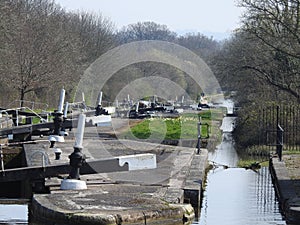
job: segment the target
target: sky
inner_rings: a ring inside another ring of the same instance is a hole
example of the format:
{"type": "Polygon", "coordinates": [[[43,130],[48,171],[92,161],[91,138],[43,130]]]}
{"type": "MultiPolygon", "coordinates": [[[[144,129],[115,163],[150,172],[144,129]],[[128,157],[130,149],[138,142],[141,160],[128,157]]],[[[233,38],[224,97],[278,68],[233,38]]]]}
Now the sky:
{"type": "Polygon", "coordinates": [[[229,37],[233,30],[237,28],[240,24],[240,18],[242,14],[242,9],[236,6],[236,0],[56,0],[54,1],[67,10],[73,11],[82,10],[95,13],[100,13],[105,17],[109,18],[115,25],[118,30],[125,26],[139,22],[151,21],[162,25],[166,25],[171,30],[181,35],[190,32],[196,33],[199,32],[208,36],[212,36],[218,40],[229,37]]]}

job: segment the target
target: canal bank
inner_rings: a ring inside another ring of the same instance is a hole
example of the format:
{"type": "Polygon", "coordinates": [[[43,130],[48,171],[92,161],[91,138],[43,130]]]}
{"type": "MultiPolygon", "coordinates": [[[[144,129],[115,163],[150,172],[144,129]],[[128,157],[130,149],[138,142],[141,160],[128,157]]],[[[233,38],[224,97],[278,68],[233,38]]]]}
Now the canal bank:
{"type": "MultiPolygon", "coordinates": [[[[46,180],[46,185],[50,187],[51,194],[34,194],[30,210],[31,215],[29,220],[52,224],[127,224],[180,224],[193,221],[195,214],[194,207],[200,207],[200,196],[205,173],[205,169],[207,165],[207,149],[202,149],[200,155],[196,154],[196,148],[189,148],[125,140],[100,140],[97,138],[92,138],[91,131],[87,129],[83,152],[89,159],[95,159],[113,157],[143,153],[156,154],[157,168],[153,169],[82,175],[79,178],[87,183],[87,190],[60,190],[61,178],[53,178],[46,180]]],[[[61,160],[52,160],[52,163],[65,162],[69,161],[68,157],[73,151],[72,144],[74,140],[66,138],[66,142],[56,144],[62,151],[61,160]]],[[[51,149],[46,149],[51,157],[51,149]]]]}
{"type": "Polygon", "coordinates": [[[281,208],[289,224],[299,224],[300,222],[300,162],[300,154],[294,155],[283,155],[281,162],[277,157],[270,158],[270,169],[272,176],[276,192],[278,196],[281,208]]]}

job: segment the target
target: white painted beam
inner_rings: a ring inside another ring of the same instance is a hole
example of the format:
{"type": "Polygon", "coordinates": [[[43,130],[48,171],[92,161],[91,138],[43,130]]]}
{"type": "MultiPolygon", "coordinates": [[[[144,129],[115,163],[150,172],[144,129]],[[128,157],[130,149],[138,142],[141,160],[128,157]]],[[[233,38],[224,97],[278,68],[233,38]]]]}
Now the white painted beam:
{"type": "Polygon", "coordinates": [[[155,154],[145,153],[147,154],[143,154],[131,155],[116,157],[119,158],[119,164],[120,166],[124,166],[125,163],[127,163],[129,168],[129,171],[134,170],[151,169],[153,169],[157,168],[156,160],[156,156],[155,154]]]}

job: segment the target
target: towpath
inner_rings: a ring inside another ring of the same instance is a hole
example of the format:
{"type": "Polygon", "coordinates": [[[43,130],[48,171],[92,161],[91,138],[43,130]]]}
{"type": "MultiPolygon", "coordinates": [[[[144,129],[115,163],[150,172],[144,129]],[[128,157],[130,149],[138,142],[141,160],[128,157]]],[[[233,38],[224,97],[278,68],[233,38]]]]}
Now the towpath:
{"type": "Polygon", "coordinates": [[[299,224],[300,218],[300,154],[296,154],[288,155],[283,153],[282,161],[279,161],[277,157],[271,159],[271,172],[275,182],[275,187],[279,196],[279,200],[284,213],[288,222],[292,224],[299,224]]]}

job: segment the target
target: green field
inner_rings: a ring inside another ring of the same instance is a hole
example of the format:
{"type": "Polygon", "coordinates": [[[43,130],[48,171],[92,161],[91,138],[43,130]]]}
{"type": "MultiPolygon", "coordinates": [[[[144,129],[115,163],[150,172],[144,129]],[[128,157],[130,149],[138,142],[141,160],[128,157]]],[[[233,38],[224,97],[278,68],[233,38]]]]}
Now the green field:
{"type": "Polygon", "coordinates": [[[209,136],[211,132],[211,124],[212,119],[216,117],[214,112],[213,114],[211,110],[208,110],[197,113],[191,113],[183,114],[177,118],[153,118],[145,119],[130,129],[124,132],[120,136],[121,138],[130,139],[159,139],[169,140],[188,139],[197,139],[198,135],[198,128],[199,116],[201,116],[201,135],[203,138],[209,136]]]}

